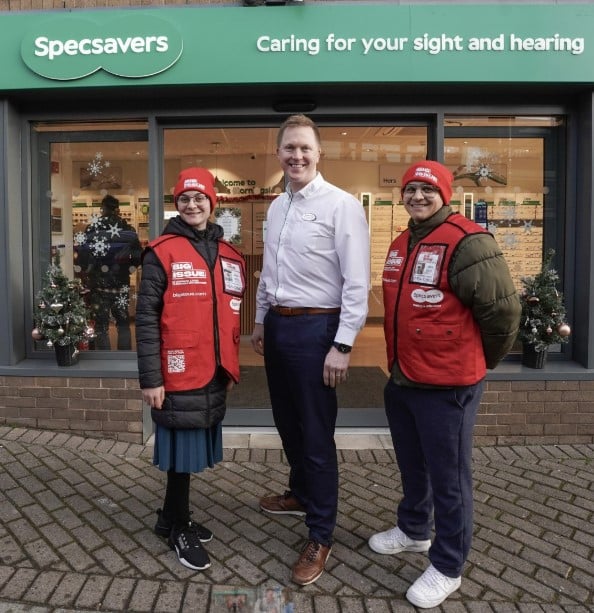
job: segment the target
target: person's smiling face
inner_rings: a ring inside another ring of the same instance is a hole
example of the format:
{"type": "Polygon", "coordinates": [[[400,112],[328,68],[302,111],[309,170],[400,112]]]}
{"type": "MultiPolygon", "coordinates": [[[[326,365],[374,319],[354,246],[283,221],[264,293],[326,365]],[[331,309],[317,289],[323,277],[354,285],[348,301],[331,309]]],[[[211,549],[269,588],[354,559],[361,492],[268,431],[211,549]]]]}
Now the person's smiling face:
{"type": "Polygon", "coordinates": [[[317,165],[320,158],[321,150],[313,129],[305,126],[292,126],[285,129],[279,146],[277,150],[277,156],[286,178],[291,184],[291,189],[295,192],[300,190],[314,179],[317,174],[317,165]]]}
{"type": "Polygon", "coordinates": [[[201,192],[193,191],[183,192],[178,198],[177,203],[177,208],[181,218],[185,222],[189,225],[197,229],[201,230],[206,228],[207,222],[211,211],[211,207],[209,198],[201,192]]]}
{"type": "Polygon", "coordinates": [[[410,182],[404,187],[402,195],[405,208],[412,219],[414,223],[420,223],[428,219],[436,213],[444,204],[440,191],[432,185],[420,182],[410,182]]]}

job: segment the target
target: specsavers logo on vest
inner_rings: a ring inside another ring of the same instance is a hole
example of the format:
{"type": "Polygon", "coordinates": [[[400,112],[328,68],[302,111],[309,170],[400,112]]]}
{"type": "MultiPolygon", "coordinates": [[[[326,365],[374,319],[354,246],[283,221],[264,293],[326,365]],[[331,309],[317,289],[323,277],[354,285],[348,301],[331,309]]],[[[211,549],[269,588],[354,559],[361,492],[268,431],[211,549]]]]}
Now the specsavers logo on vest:
{"type": "Polygon", "coordinates": [[[183,52],[183,43],[181,35],[171,23],[155,16],[137,13],[104,20],[95,14],[95,20],[63,15],[44,24],[38,25],[26,35],[21,44],[21,55],[24,62],[34,73],[50,79],[63,80],[79,79],[90,75],[101,69],[117,76],[131,78],[141,78],[161,73],[177,62],[183,52]]]}

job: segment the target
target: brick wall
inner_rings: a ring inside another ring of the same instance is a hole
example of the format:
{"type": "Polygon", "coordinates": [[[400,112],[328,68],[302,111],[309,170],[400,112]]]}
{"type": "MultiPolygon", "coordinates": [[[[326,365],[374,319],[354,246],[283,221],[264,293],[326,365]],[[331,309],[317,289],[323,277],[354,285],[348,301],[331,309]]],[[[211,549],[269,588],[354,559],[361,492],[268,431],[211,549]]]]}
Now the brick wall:
{"type": "MultiPolygon", "coordinates": [[[[109,439],[142,444],[142,404],[137,379],[45,377],[18,377],[2,376],[0,380],[0,424],[72,433],[83,436],[109,439]]],[[[475,443],[479,446],[538,444],[594,444],[594,381],[487,381],[475,432],[475,443]]]]}
{"type": "Polygon", "coordinates": [[[113,439],[134,443],[142,443],[142,402],[137,379],[45,377],[21,377],[1,376],[0,381],[0,424],[65,432],[84,436],[113,439]]]}
{"type": "Polygon", "coordinates": [[[475,443],[482,446],[525,444],[590,444],[594,442],[594,381],[487,381],[475,430],[475,443]]]}

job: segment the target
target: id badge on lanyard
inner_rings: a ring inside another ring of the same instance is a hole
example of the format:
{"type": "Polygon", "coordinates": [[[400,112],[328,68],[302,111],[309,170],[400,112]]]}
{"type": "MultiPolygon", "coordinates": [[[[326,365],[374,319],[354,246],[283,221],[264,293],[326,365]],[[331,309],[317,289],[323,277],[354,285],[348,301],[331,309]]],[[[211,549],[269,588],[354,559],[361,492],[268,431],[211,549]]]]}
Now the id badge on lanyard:
{"type": "Polygon", "coordinates": [[[434,286],[438,286],[444,261],[446,249],[446,245],[422,245],[419,249],[414,262],[411,278],[411,282],[416,284],[434,286]]]}

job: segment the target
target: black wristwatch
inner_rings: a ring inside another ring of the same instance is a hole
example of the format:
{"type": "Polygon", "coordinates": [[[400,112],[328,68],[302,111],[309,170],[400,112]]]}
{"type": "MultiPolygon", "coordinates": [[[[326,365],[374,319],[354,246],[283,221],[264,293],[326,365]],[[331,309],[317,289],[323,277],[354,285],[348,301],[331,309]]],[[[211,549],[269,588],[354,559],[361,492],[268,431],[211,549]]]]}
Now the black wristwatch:
{"type": "Polygon", "coordinates": [[[352,346],[346,344],[335,342],[333,342],[333,346],[341,353],[342,353],[346,354],[351,352],[352,348],[352,346]]]}

